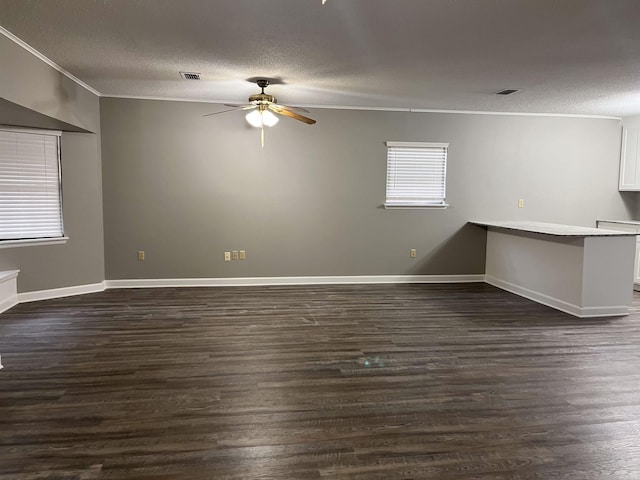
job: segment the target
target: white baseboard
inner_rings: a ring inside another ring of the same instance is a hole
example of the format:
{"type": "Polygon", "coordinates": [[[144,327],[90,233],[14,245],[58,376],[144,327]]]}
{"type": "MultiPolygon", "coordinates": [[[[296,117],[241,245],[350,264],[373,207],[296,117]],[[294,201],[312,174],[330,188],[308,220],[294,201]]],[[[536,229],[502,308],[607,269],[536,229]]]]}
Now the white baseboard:
{"type": "Polygon", "coordinates": [[[630,309],[626,306],[611,306],[581,307],[547,295],[490,276],[486,276],[485,282],[496,287],[507,291],[528,299],[570,314],[582,318],[628,315],[630,309]]]}
{"type": "Polygon", "coordinates": [[[17,295],[18,302],[21,303],[65,297],[90,293],[94,293],[104,291],[106,287],[105,281],[97,283],[52,289],[21,293],[17,295]]]}
{"type": "Polygon", "coordinates": [[[471,275],[390,275],[368,276],[308,276],[286,277],[248,277],[226,278],[188,278],[166,279],[140,279],[106,280],[106,288],[138,288],[183,287],[211,287],[234,286],[260,286],[293,285],[349,284],[383,284],[406,283],[459,283],[484,282],[484,274],[473,274],[471,275]]]}
{"type": "Polygon", "coordinates": [[[195,287],[252,286],[285,285],[353,284],[396,283],[455,283],[484,282],[484,274],[466,275],[408,275],[386,276],[328,276],[290,277],[249,277],[225,278],[158,279],[107,280],[99,283],[28,292],[15,294],[15,280],[19,271],[12,272],[0,272],[0,287],[6,280],[8,289],[10,286],[9,279],[14,281],[13,293],[8,292],[0,296],[0,313],[4,312],[17,304],[98,292],[113,288],[195,287]]]}
{"type": "MultiPolygon", "coordinates": [[[[322,276],[206,278],[150,279],[134,279],[108,280],[98,283],[15,294],[6,294],[4,298],[0,298],[0,314],[19,303],[36,301],[104,291],[105,289],[128,288],[196,287],[255,286],[277,286],[339,284],[389,284],[412,283],[468,283],[485,282],[496,287],[534,301],[581,318],[628,315],[628,306],[607,306],[581,307],[535,291],[483,274],[471,274],[467,275],[390,275],[368,276],[322,276]]],[[[18,271],[14,272],[6,272],[4,279],[15,281],[18,271]]],[[[0,274],[0,285],[4,280],[0,274]]]]}

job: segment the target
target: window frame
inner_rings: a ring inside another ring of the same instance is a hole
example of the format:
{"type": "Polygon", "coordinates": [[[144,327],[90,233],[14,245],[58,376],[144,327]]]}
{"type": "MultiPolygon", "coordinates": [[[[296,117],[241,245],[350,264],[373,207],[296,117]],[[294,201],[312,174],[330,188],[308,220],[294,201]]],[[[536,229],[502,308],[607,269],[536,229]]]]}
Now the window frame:
{"type": "Polygon", "coordinates": [[[0,131],[12,133],[38,135],[56,137],[56,154],[57,176],[57,192],[59,200],[60,235],[56,236],[16,238],[12,238],[0,239],[0,249],[15,247],[63,244],[70,238],[66,235],[64,221],[63,192],[61,154],[61,142],[62,132],[58,130],[51,130],[31,128],[26,128],[4,125],[0,125],[0,131]]]}
{"type": "Polygon", "coordinates": [[[409,142],[387,141],[385,143],[387,150],[387,168],[385,190],[386,188],[384,208],[387,209],[410,208],[415,209],[446,209],[449,205],[446,201],[447,171],[448,163],[448,155],[449,143],[437,142],[409,142]],[[391,149],[395,147],[417,149],[444,149],[444,157],[442,179],[442,188],[443,196],[437,200],[429,200],[425,198],[422,200],[409,200],[405,201],[397,200],[390,200],[390,193],[389,186],[391,170],[391,149]]]}

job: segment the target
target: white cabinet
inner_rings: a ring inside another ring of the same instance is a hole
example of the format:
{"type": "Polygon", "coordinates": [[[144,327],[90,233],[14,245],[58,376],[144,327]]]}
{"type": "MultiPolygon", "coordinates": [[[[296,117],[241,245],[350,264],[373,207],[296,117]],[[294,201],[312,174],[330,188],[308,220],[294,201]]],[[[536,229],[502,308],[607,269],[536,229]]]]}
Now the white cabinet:
{"type": "Polygon", "coordinates": [[[616,222],[597,220],[597,227],[610,230],[621,231],[639,234],[636,237],[636,243],[634,267],[634,290],[640,291],[640,222],[616,222]]]}
{"type": "Polygon", "coordinates": [[[640,125],[636,124],[623,126],[620,168],[619,191],[640,191],[640,125]]]}

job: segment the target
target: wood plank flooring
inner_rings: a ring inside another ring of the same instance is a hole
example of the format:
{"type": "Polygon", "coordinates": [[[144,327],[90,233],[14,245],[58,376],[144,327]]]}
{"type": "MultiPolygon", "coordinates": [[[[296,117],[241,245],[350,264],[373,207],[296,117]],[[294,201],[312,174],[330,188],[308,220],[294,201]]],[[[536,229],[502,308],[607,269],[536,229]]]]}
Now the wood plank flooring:
{"type": "Polygon", "coordinates": [[[609,319],[581,320],[482,284],[458,285],[376,285],[301,287],[209,288],[110,290],[102,293],[19,305],[0,316],[0,352],[6,369],[0,371],[0,480],[44,479],[87,480],[95,479],[346,480],[487,479],[640,479],[640,297],[636,296],[632,316],[609,319]]]}

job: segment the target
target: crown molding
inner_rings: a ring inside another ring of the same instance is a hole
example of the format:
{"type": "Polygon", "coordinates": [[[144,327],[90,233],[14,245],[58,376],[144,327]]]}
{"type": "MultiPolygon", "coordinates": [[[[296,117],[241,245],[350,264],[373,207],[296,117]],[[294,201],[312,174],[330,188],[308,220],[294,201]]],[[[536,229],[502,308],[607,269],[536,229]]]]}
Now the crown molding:
{"type": "Polygon", "coordinates": [[[51,60],[43,54],[16,36],[4,28],[0,26],[0,33],[42,61],[80,86],[97,96],[102,97],[101,93],[72,74],[51,60]]]}
{"type": "MultiPolygon", "coordinates": [[[[622,117],[616,116],[577,114],[549,113],[525,112],[476,111],[472,110],[459,110],[412,108],[408,107],[381,107],[359,106],[324,105],[310,104],[292,104],[288,106],[316,109],[370,111],[417,113],[459,114],[476,115],[517,116],[550,117],[618,120],[622,120],[622,117]]],[[[197,98],[177,97],[144,96],[132,95],[102,94],[101,97],[106,98],[161,101],[185,102],[215,104],[221,104],[238,103],[238,100],[217,100],[197,98]]]]}

